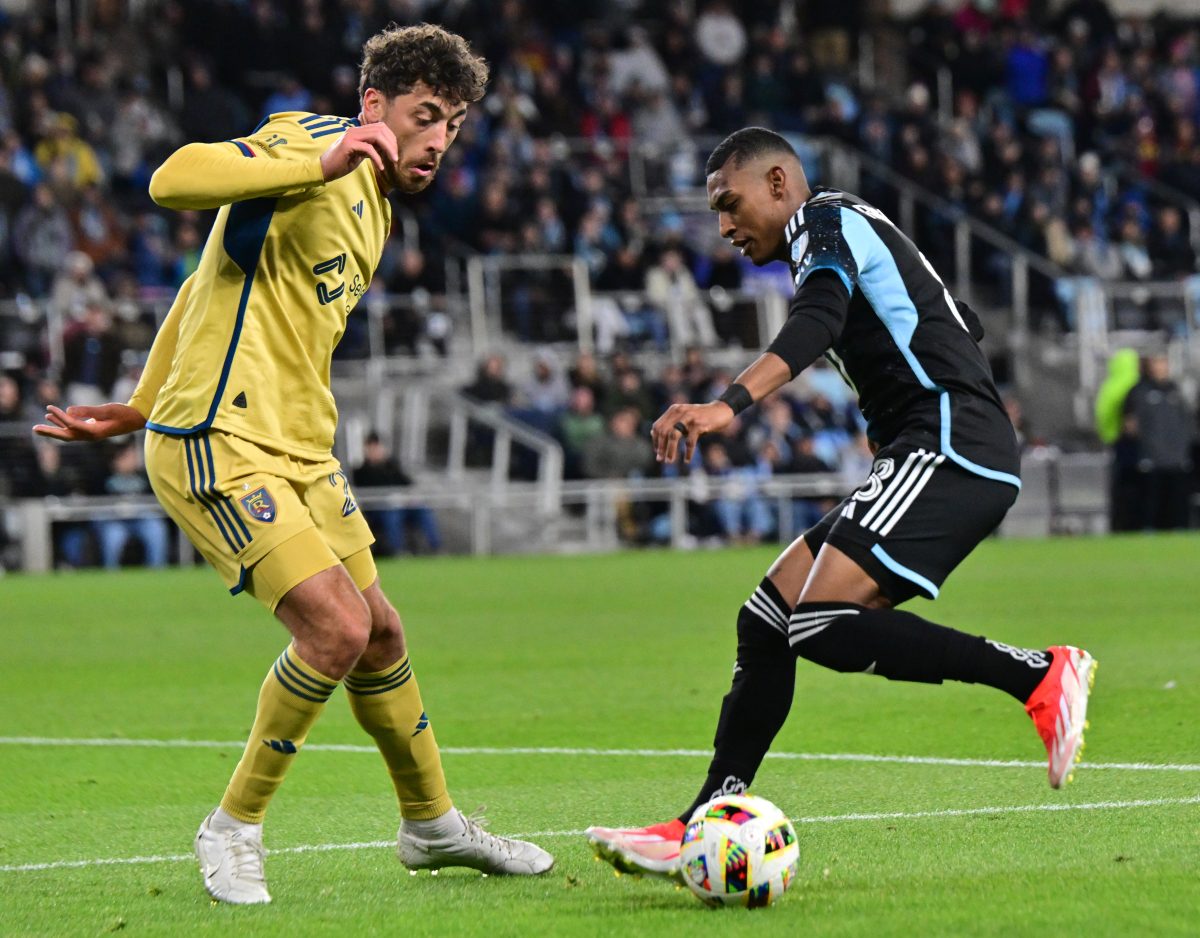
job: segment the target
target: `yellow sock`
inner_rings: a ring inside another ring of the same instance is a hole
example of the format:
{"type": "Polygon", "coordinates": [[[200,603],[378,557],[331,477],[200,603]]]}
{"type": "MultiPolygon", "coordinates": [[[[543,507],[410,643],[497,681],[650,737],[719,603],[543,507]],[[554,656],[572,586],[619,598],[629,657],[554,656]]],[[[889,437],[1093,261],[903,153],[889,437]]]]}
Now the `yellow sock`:
{"type": "Polygon", "coordinates": [[[399,799],[402,817],[414,820],[429,820],[445,814],[453,805],[447,790],[436,740],[423,706],[418,686],[407,656],[381,672],[350,672],[344,682],[351,708],[360,725],[374,738],[387,766],[399,799]]]}
{"type": "Polygon", "coordinates": [[[276,791],[337,683],[314,669],[301,660],[294,646],[290,645],[276,661],[268,673],[260,691],[256,716],[246,748],[223,797],[221,807],[231,816],[248,823],[261,823],[270,799],[276,791]]]}

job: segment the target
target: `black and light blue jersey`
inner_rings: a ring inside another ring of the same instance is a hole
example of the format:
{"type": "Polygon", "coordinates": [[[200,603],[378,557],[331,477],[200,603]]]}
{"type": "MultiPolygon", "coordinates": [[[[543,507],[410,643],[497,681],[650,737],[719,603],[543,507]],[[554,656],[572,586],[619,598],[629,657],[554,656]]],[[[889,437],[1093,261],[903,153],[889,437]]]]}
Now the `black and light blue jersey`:
{"type": "MultiPolygon", "coordinates": [[[[967,471],[1019,487],[1019,456],[1014,432],[1001,401],[987,361],[978,344],[983,328],[970,308],[955,301],[934,269],[913,243],[882,212],[857,197],[841,191],[817,189],[789,222],[786,230],[796,291],[791,315],[804,317],[806,284],[815,294],[822,277],[809,281],[816,270],[836,273],[850,297],[839,323],[822,322],[835,334],[825,355],[857,391],[871,440],[884,445],[903,437],[933,448],[967,471]]],[[[825,288],[841,292],[826,279],[825,288]]]]}

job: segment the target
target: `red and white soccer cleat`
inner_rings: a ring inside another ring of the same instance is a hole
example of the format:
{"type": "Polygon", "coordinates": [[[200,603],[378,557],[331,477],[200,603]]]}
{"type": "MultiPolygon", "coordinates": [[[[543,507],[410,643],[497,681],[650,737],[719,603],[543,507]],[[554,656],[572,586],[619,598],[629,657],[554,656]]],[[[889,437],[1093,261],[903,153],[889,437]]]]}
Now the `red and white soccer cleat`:
{"type": "Polygon", "coordinates": [[[1054,656],[1049,670],[1024,705],[1045,745],[1048,755],[1048,775],[1050,787],[1057,789],[1073,779],[1073,768],[1081,757],[1084,744],[1083,733],[1087,727],[1086,714],[1089,694],[1093,685],[1097,663],[1087,651],[1071,646],[1052,646],[1047,650],[1054,656]]]}
{"type": "Polygon", "coordinates": [[[641,828],[625,829],[611,829],[597,826],[589,827],[585,833],[597,857],[609,863],[619,872],[637,875],[645,874],[678,881],[680,848],[685,826],[681,819],[672,820],[641,828]]]}

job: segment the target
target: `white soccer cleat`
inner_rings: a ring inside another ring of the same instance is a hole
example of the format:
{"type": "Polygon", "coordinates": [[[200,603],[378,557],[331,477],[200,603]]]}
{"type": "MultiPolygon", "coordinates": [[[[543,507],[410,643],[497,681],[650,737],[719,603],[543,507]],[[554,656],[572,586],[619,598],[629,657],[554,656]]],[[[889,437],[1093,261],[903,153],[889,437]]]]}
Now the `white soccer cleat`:
{"type": "Polygon", "coordinates": [[[489,874],[514,875],[538,875],[549,871],[555,862],[553,856],[533,843],[502,837],[487,832],[481,825],[482,817],[468,817],[456,809],[452,809],[462,821],[463,827],[459,833],[436,839],[427,839],[407,831],[402,822],[397,839],[397,853],[404,866],[411,871],[424,870],[436,870],[446,867],[467,867],[489,874]]]}
{"type": "Polygon", "coordinates": [[[246,824],[231,831],[214,829],[212,823],[216,810],[202,822],[195,839],[195,852],[199,860],[206,890],[216,900],[233,904],[264,904],[272,901],[266,887],[264,872],[264,851],[261,825],[246,824]]]}

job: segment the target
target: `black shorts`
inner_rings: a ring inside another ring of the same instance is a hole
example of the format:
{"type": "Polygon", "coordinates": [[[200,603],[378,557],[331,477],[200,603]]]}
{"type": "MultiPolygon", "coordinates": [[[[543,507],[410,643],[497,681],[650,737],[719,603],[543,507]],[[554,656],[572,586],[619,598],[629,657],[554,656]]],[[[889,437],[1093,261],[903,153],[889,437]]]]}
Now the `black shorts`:
{"type": "Polygon", "coordinates": [[[986,537],[994,531],[1016,499],[1019,489],[1010,483],[988,479],[960,467],[942,454],[898,441],[878,451],[869,480],[803,535],[814,556],[825,542],[846,553],[878,583],[883,593],[897,605],[919,594],[934,599],[947,576],[986,537]]]}

